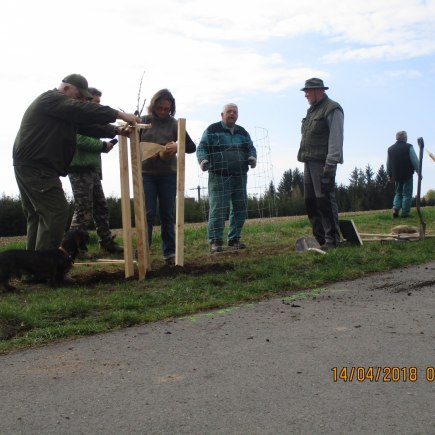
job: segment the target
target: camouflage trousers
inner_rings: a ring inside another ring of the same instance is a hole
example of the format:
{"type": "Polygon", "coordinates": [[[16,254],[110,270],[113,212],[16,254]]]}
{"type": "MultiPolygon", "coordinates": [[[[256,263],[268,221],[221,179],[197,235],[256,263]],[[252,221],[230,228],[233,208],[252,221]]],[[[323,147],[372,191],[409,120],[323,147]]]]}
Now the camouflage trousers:
{"type": "Polygon", "coordinates": [[[88,230],[90,225],[93,221],[101,243],[103,244],[111,241],[111,232],[109,226],[109,215],[108,208],[99,174],[95,171],[82,173],[72,173],[68,174],[73,192],[74,200],[74,212],[70,228],[77,229],[88,230]]]}

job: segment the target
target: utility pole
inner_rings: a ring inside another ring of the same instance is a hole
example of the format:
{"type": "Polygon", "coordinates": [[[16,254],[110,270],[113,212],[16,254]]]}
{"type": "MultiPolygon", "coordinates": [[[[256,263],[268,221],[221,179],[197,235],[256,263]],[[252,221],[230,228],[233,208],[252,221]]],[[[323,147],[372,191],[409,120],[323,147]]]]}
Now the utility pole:
{"type": "Polygon", "coordinates": [[[201,197],[201,189],[205,189],[206,188],[201,188],[201,187],[199,184],[196,188],[192,188],[188,190],[197,190],[197,199],[198,203],[200,203],[201,197]]]}

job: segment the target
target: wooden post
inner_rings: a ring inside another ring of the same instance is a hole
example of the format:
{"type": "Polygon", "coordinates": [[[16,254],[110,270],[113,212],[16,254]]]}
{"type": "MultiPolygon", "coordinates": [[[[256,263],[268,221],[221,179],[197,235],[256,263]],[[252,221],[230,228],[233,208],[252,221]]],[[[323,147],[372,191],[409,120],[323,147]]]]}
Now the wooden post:
{"type": "Polygon", "coordinates": [[[143,186],[140,154],[139,135],[140,127],[136,125],[130,136],[130,145],[132,172],[134,199],[135,224],[137,241],[138,263],[139,280],[145,280],[146,271],[151,269],[148,240],[148,236],[143,186]]]}
{"type": "Polygon", "coordinates": [[[178,139],[177,162],[177,182],[176,205],[176,241],[175,264],[180,266],[184,266],[184,220],[185,200],[184,196],[185,184],[185,149],[186,127],[186,120],[181,117],[178,121],[178,139]]]}
{"type": "Polygon", "coordinates": [[[129,171],[129,166],[127,142],[127,138],[123,136],[119,136],[119,150],[120,172],[121,200],[122,224],[125,270],[125,277],[128,278],[134,276],[134,269],[132,245],[131,211],[130,202],[129,171]]]}

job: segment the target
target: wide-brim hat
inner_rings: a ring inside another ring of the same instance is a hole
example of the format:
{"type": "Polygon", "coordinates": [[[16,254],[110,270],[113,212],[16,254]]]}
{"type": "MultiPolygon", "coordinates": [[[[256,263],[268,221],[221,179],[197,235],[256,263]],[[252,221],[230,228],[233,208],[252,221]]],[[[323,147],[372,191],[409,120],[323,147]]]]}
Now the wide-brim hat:
{"type": "Polygon", "coordinates": [[[70,74],[63,79],[62,82],[70,84],[76,87],[79,91],[82,96],[86,98],[92,98],[92,94],[88,91],[88,83],[86,79],[86,78],[79,74],[70,74]]]}
{"type": "Polygon", "coordinates": [[[306,79],[304,88],[301,89],[301,91],[305,91],[307,89],[322,89],[326,90],[330,88],[329,87],[325,87],[323,82],[324,81],[318,78],[311,78],[307,80],[306,79]]]}

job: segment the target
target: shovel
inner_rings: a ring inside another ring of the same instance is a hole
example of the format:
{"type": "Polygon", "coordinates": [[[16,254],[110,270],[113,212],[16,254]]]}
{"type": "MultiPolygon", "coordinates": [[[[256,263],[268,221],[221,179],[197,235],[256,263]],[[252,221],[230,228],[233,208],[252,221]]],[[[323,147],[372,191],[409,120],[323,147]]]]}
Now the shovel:
{"type": "Polygon", "coordinates": [[[421,186],[422,174],[422,164],[424,153],[424,141],[422,137],[417,139],[419,150],[419,159],[418,178],[416,204],[417,213],[419,217],[420,222],[420,226],[419,231],[420,240],[424,240],[425,236],[426,223],[425,223],[420,207],[421,186]]]}
{"type": "Polygon", "coordinates": [[[298,252],[313,251],[322,254],[326,254],[326,252],[322,250],[321,251],[320,245],[317,241],[317,240],[311,237],[307,237],[305,236],[296,240],[295,245],[295,251],[298,252]]]}

